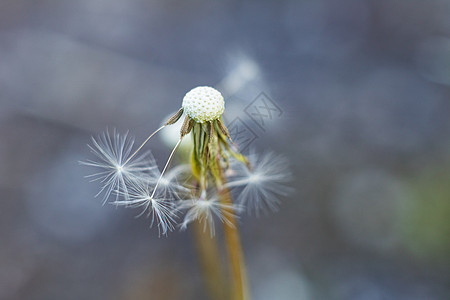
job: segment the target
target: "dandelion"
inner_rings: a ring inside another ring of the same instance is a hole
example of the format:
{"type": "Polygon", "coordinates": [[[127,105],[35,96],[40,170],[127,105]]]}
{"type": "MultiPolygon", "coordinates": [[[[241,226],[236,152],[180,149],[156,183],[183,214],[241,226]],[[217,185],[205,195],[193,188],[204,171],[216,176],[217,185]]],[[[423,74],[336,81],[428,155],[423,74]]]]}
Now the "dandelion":
{"type": "MultiPolygon", "coordinates": [[[[160,234],[165,235],[173,231],[181,213],[186,212],[178,225],[183,231],[192,223],[202,226],[204,234],[208,229],[211,237],[215,237],[218,221],[222,225],[223,233],[228,254],[232,286],[224,290],[230,290],[234,299],[248,299],[244,259],[239,235],[236,212],[240,211],[242,206],[246,206],[257,214],[261,211],[275,211],[280,204],[276,197],[284,194],[287,190],[285,183],[288,176],[287,162],[271,153],[262,156],[252,155],[248,158],[243,155],[233,143],[227,128],[223,122],[222,115],[225,109],[224,100],[220,92],[210,87],[201,86],[193,89],[187,93],[183,99],[181,108],[159,128],[148,136],[138,148],[132,152],[134,141],[127,134],[121,136],[114,131],[112,138],[108,132],[93,140],[93,144],[90,148],[99,161],[88,161],[83,164],[101,169],[90,177],[103,183],[100,192],[104,192],[106,200],[113,191],[117,197],[112,204],[143,209],[140,215],[145,214],[152,219],[150,226],[156,224],[160,234]],[[162,170],[158,169],[152,155],[147,152],[139,153],[155,134],[164,128],[177,122],[185,114],[176,145],[173,148],[162,170]],[[192,140],[190,164],[176,166],[171,169],[169,167],[183,139],[190,134],[192,140]],[[240,194],[237,198],[237,202],[233,200],[230,190],[240,189],[240,194]]],[[[217,249],[210,245],[200,252],[206,253],[208,249],[217,249]]],[[[219,279],[220,275],[212,275],[219,279]]]]}

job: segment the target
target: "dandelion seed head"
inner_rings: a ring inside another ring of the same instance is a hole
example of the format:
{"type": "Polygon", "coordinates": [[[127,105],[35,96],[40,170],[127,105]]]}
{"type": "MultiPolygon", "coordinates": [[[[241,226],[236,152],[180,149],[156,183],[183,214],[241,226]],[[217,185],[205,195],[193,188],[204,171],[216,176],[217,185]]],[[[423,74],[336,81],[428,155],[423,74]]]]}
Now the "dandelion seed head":
{"type": "Polygon", "coordinates": [[[213,88],[205,86],[201,86],[193,89],[188,92],[183,99],[182,107],[188,116],[193,119],[197,122],[202,123],[218,119],[223,114],[224,110],[224,99],[220,92],[213,88]]]}

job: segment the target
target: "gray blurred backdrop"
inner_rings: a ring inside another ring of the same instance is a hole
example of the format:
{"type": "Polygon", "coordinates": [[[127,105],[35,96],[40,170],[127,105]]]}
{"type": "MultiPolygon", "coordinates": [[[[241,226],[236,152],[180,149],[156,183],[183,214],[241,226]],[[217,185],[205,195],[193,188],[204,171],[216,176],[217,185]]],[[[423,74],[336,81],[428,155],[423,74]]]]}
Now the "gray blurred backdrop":
{"type": "MultiPolygon", "coordinates": [[[[244,217],[240,219],[253,299],[409,300],[450,299],[450,0],[299,1],[65,0],[0,0],[0,299],[206,299],[191,232],[173,233],[162,239],[146,218],[134,218],[140,211],[115,208],[94,197],[99,187],[82,177],[90,172],[77,161],[92,157],[86,146],[90,137],[112,127],[132,134],[139,143],[160,124],[165,116],[178,109],[185,93],[196,85],[216,86],[226,97],[226,121],[246,129],[242,142],[258,151],[270,149],[289,158],[293,172],[291,196],[283,199],[280,212],[258,218],[244,217]]],[[[170,150],[159,136],[148,145],[161,165],[170,150]]]]}

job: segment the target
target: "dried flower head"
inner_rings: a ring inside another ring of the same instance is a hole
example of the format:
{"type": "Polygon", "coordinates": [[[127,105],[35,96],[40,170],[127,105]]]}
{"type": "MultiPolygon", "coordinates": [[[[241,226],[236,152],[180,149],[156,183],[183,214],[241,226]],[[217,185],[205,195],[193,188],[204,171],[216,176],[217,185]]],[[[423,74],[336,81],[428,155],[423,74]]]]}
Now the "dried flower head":
{"type": "Polygon", "coordinates": [[[241,188],[237,203],[247,206],[250,212],[275,211],[280,203],[276,196],[285,194],[287,189],[284,185],[288,176],[286,162],[279,157],[271,154],[261,156],[251,155],[249,160],[232,144],[228,130],[222,120],[224,109],[224,100],[219,91],[209,87],[202,86],[193,89],[186,94],[182,103],[182,107],[154,132],[132,153],[134,141],[126,135],[120,136],[115,130],[111,137],[108,131],[92,142],[91,151],[97,156],[98,161],[87,161],[82,164],[102,169],[98,173],[89,176],[102,182],[101,192],[105,193],[105,201],[113,191],[116,196],[114,204],[132,207],[141,207],[146,214],[152,218],[151,224],[156,223],[160,231],[164,235],[173,230],[178,210],[185,210],[186,214],[180,226],[183,230],[189,224],[196,221],[204,224],[204,230],[209,226],[211,235],[215,233],[214,218],[229,226],[233,226],[237,220],[235,214],[237,208],[229,192],[229,188],[241,188]],[[162,170],[158,169],[154,160],[150,153],[138,154],[151,138],[162,129],[179,121],[183,114],[186,115],[179,131],[178,141],[172,150],[162,170]],[[169,166],[181,142],[188,134],[192,137],[190,166],[182,165],[169,170],[169,166]],[[184,200],[176,207],[176,199],[192,199],[196,200],[184,200]],[[215,195],[210,198],[205,195],[215,195]],[[225,176],[230,172],[232,176],[225,176]]]}
{"type": "Polygon", "coordinates": [[[197,122],[202,123],[218,119],[223,114],[224,110],[224,101],[223,97],[220,92],[213,88],[205,86],[200,86],[202,87],[197,87],[188,92],[183,99],[182,107],[187,115],[191,118],[197,122]]]}

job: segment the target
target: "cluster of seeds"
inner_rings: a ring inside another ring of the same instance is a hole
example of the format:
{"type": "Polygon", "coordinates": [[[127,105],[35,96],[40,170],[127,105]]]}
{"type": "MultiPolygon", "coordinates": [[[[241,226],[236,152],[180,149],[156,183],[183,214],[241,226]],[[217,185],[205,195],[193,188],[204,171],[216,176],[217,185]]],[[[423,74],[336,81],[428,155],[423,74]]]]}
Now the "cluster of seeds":
{"type": "Polygon", "coordinates": [[[163,235],[174,230],[176,222],[183,230],[194,221],[203,223],[205,231],[208,227],[214,236],[214,219],[218,219],[223,223],[233,227],[235,222],[235,213],[240,213],[245,206],[250,212],[258,215],[262,212],[277,211],[279,204],[277,197],[285,195],[289,189],[284,185],[289,176],[288,164],[285,160],[269,153],[262,156],[252,154],[247,158],[236,149],[228,144],[230,137],[228,131],[221,118],[224,111],[224,100],[220,92],[211,87],[201,86],[193,89],[186,94],[183,100],[182,107],[154,132],[133,152],[134,140],[126,135],[121,135],[115,131],[111,134],[107,132],[92,140],[91,150],[98,159],[81,163],[95,168],[99,171],[87,176],[102,183],[99,194],[104,194],[105,202],[113,194],[113,204],[131,207],[142,207],[142,214],[147,213],[163,235]],[[150,152],[140,151],[153,135],[169,125],[175,124],[185,112],[186,116],[178,134],[178,140],[161,172],[150,152]],[[168,170],[170,164],[179,145],[188,134],[192,134],[192,157],[190,165],[180,165],[168,170]],[[176,218],[185,210],[184,220],[180,223],[176,218]],[[192,187],[185,181],[191,177],[195,183],[192,187]],[[232,202],[231,193],[236,195],[237,203],[232,202]],[[185,180],[184,184],[178,183],[185,180]]]}
{"type": "Polygon", "coordinates": [[[214,120],[220,118],[224,111],[224,101],[223,97],[220,92],[211,87],[201,86],[202,87],[197,87],[188,92],[183,99],[182,107],[184,111],[189,117],[193,119],[197,122],[202,123],[214,120]]]}

